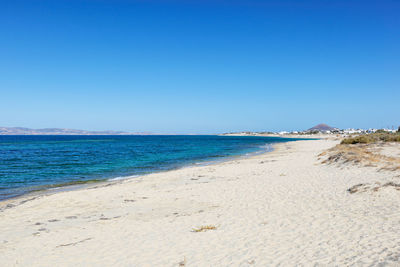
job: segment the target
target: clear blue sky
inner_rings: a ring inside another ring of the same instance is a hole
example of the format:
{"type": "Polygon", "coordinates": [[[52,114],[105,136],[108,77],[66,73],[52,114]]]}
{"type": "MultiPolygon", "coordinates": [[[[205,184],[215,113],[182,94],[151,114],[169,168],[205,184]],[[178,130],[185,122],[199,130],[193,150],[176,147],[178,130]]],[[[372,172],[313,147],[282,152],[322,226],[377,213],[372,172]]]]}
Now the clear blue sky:
{"type": "Polygon", "coordinates": [[[0,5],[0,126],[21,126],[35,128],[54,127],[102,130],[148,131],[164,133],[211,133],[246,130],[289,130],[306,129],[321,121],[340,128],[355,127],[388,127],[400,125],[400,1],[381,1],[341,1],[268,1],[254,0],[220,1],[216,0],[178,1],[89,0],[85,1],[1,0],[0,5]]]}

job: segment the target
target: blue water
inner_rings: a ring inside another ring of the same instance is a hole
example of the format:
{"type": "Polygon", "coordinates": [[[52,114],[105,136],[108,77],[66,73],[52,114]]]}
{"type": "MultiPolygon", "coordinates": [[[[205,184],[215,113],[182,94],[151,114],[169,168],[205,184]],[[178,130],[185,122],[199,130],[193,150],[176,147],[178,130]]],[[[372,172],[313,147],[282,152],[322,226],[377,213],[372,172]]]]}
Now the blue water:
{"type": "Polygon", "coordinates": [[[241,137],[219,136],[0,136],[0,200],[17,196],[34,191],[71,184],[99,180],[138,175],[172,169],[187,165],[202,163],[212,160],[265,150],[268,144],[280,142],[286,142],[295,139],[290,139],[271,137],[241,137]]]}

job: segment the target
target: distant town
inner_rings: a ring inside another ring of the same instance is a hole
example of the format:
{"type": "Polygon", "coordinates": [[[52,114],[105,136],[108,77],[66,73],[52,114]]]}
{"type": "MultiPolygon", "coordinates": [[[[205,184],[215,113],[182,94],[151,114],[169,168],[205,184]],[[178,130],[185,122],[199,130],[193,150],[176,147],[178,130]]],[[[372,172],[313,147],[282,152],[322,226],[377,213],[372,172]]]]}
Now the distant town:
{"type": "Polygon", "coordinates": [[[400,127],[396,128],[392,126],[392,129],[385,128],[377,129],[373,128],[365,129],[357,129],[351,128],[345,129],[341,129],[334,127],[332,127],[326,124],[320,124],[303,131],[287,131],[271,132],[267,131],[261,132],[248,132],[250,131],[238,132],[225,133],[222,135],[250,135],[254,136],[261,135],[259,136],[272,135],[316,135],[321,134],[330,135],[328,134],[337,135],[363,134],[374,133],[378,131],[382,131],[394,133],[400,131],[400,127]]]}

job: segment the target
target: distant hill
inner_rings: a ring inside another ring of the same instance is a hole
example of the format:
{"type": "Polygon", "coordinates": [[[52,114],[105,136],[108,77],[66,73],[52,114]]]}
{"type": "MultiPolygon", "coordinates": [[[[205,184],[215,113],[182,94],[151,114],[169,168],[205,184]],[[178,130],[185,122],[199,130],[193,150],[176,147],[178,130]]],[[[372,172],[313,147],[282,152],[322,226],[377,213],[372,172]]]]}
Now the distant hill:
{"type": "Polygon", "coordinates": [[[141,134],[145,135],[150,133],[131,133],[120,131],[90,131],[73,129],[57,128],[32,129],[28,128],[18,127],[0,127],[0,135],[137,135],[141,134]]]}
{"type": "Polygon", "coordinates": [[[330,126],[326,124],[319,124],[307,130],[310,131],[331,131],[336,130],[339,128],[335,128],[330,126]]]}

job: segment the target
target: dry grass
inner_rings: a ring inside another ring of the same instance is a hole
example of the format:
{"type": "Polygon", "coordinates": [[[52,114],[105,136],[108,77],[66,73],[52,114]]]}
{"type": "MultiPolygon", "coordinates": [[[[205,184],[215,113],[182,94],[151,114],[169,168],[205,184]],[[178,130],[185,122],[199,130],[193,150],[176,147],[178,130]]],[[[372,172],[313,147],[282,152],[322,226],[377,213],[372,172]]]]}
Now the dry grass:
{"type": "Polygon", "coordinates": [[[400,191],[400,184],[393,182],[388,182],[382,185],[380,185],[382,184],[377,182],[374,184],[358,184],[353,186],[347,190],[350,194],[359,193],[370,191],[373,192],[377,192],[382,189],[385,188],[392,188],[398,191],[400,191]]]}
{"type": "Polygon", "coordinates": [[[400,132],[392,133],[380,130],[376,132],[368,134],[353,136],[355,137],[349,137],[342,140],[341,144],[364,144],[380,142],[400,142],[400,132]]]}
{"type": "MultiPolygon", "coordinates": [[[[398,144],[372,141],[374,142],[357,142],[355,143],[350,140],[349,142],[346,141],[318,155],[322,164],[335,164],[341,167],[351,164],[361,165],[367,167],[375,167],[379,170],[396,171],[400,171],[400,161],[399,152],[400,147],[398,144]]],[[[351,194],[366,192],[376,193],[377,192],[384,188],[392,188],[400,192],[400,184],[393,181],[384,183],[383,186],[381,182],[371,183],[361,183],[355,185],[346,190],[351,194]]],[[[357,138],[361,138],[366,136],[358,136],[357,138]]]]}
{"type": "Polygon", "coordinates": [[[382,169],[395,171],[400,169],[400,158],[386,156],[375,152],[370,151],[375,149],[375,144],[356,144],[352,145],[344,144],[340,144],[318,155],[325,158],[322,162],[324,164],[333,164],[331,163],[344,164],[349,163],[372,167],[378,167],[378,166],[382,169]]]}
{"type": "Polygon", "coordinates": [[[356,185],[355,185],[348,189],[347,191],[351,194],[359,192],[361,187],[365,186],[365,184],[358,184],[356,185]]]}
{"type": "Polygon", "coordinates": [[[216,230],[217,228],[216,226],[212,225],[203,225],[205,226],[201,226],[197,228],[193,228],[193,230],[192,228],[193,232],[203,232],[211,230],[216,230]]]}

